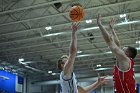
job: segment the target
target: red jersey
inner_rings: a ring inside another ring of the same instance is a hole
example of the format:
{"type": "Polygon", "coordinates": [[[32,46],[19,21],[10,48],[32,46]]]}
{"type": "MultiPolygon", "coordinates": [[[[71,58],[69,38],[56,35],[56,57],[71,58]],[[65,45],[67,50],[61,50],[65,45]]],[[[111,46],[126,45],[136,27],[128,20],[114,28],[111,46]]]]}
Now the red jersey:
{"type": "Polygon", "coordinates": [[[113,72],[114,76],[114,81],[115,93],[136,93],[135,87],[136,85],[135,86],[134,72],[134,63],[133,59],[130,59],[130,69],[127,71],[121,71],[116,64],[114,67],[114,74],[113,72]]]}

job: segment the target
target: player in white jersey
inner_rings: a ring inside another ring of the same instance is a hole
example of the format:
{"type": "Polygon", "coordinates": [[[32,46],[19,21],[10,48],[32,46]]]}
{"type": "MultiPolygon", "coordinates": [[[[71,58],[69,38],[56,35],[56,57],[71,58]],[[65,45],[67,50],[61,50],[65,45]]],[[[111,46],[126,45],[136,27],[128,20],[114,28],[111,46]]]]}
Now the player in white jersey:
{"type": "Polygon", "coordinates": [[[76,34],[77,30],[77,26],[76,24],[72,24],[72,25],[71,29],[72,27],[71,40],[69,50],[69,56],[65,55],[64,55],[58,60],[58,64],[57,64],[59,69],[62,71],[60,75],[60,87],[61,85],[60,93],[88,93],[92,91],[96,88],[101,84],[105,83],[106,81],[105,77],[101,77],[101,78],[99,77],[97,81],[91,85],[84,88],[81,87],[77,85],[77,82],[76,77],[73,71],[73,64],[74,64],[77,51],[77,36],[76,34]]]}
{"type": "Polygon", "coordinates": [[[75,74],[73,72],[70,79],[64,79],[64,77],[62,76],[64,76],[63,72],[61,72],[60,77],[60,85],[61,83],[60,87],[61,87],[60,91],[63,93],[78,93],[77,88],[77,82],[75,74]]]}

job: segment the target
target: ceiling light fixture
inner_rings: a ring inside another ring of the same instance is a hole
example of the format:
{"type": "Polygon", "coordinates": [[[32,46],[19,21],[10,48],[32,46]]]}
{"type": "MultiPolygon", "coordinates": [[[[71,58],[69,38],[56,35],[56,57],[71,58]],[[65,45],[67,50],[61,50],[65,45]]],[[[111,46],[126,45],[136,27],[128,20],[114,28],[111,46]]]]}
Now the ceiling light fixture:
{"type": "Polygon", "coordinates": [[[76,57],[82,57],[91,56],[93,54],[87,54],[83,55],[79,55],[76,57]]]}
{"type": "Polygon", "coordinates": [[[113,52],[111,51],[109,51],[104,53],[109,54],[113,52]]]}
{"type": "Polygon", "coordinates": [[[24,60],[24,58],[20,58],[19,57],[18,62],[23,62],[24,60]]]}
{"type": "Polygon", "coordinates": [[[53,28],[50,26],[44,28],[47,30],[51,30],[53,28]]]}
{"type": "Polygon", "coordinates": [[[45,35],[43,35],[43,37],[54,36],[61,35],[59,34],[64,34],[64,32],[59,32],[61,33],[56,33],[45,35]]]}
{"type": "Polygon", "coordinates": [[[52,73],[52,71],[48,71],[48,73],[52,73]]]}
{"type": "Polygon", "coordinates": [[[120,14],[120,18],[122,18],[126,17],[126,14],[120,14]]]}
{"type": "Polygon", "coordinates": [[[52,73],[52,75],[56,75],[56,73],[52,73]]]}
{"type": "Polygon", "coordinates": [[[99,68],[95,70],[99,71],[104,70],[108,70],[112,68],[99,68]]]}
{"type": "Polygon", "coordinates": [[[140,41],[136,41],[136,44],[140,44],[140,41]]]}
{"type": "Polygon", "coordinates": [[[116,25],[120,26],[118,25],[122,25],[129,24],[136,23],[140,22],[140,20],[136,21],[132,21],[120,23],[116,24],[116,25]]]}
{"type": "Polygon", "coordinates": [[[99,29],[99,27],[93,27],[89,28],[81,29],[84,31],[96,29],[99,29]]]}
{"type": "Polygon", "coordinates": [[[95,66],[100,67],[101,67],[101,64],[99,64],[95,66]]]}
{"type": "Polygon", "coordinates": [[[83,52],[79,50],[78,52],[77,50],[77,53],[81,53],[83,52]]]}
{"type": "Polygon", "coordinates": [[[85,21],[88,25],[88,23],[92,23],[92,20],[90,19],[85,21]]]}

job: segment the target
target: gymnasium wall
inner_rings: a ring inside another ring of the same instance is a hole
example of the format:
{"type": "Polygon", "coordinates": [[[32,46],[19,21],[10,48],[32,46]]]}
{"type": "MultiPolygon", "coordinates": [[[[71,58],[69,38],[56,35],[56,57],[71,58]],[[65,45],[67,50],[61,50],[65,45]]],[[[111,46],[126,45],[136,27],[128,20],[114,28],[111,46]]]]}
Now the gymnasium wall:
{"type": "Polygon", "coordinates": [[[59,85],[36,85],[31,83],[32,81],[33,80],[29,79],[27,81],[27,89],[26,93],[59,93],[59,85]]]}

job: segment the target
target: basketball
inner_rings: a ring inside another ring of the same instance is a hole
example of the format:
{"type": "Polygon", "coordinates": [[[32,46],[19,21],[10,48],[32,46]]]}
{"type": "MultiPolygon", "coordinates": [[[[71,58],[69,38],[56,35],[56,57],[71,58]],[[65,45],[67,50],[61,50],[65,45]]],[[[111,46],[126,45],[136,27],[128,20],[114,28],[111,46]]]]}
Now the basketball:
{"type": "Polygon", "coordinates": [[[84,11],[83,7],[79,6],[80,5],[76,5],[74,6],[70,9],[69,14],[70,17],[73,22],[77,22],[81,21],[84,17],[84,11]]]}

